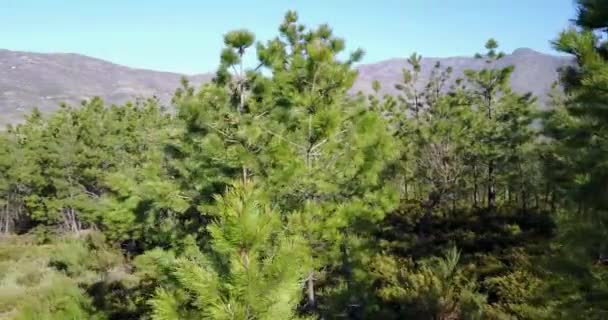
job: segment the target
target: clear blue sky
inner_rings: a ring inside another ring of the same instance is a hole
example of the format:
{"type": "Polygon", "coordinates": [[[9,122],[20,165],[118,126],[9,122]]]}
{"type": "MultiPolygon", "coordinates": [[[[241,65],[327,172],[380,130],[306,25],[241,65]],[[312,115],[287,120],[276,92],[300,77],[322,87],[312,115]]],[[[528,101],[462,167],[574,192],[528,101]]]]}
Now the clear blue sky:
{"type": "Polygon", "coordinates": [[[190,73],[198,73],[215,70],[224,32],[238,28],[247,28],[255,32],[258,39],[263,40],[273,37],[284,13],[289,9],[297,10],[303,23],[310,25],[329,23],[337,35],[346,38],[348,48],[362,47],[366,52],[365,62],[373,62],[394,57],[402,57],[416,51],[425,56],[471,55],[480,50],[486,39],[493,36],[500,42],[503,50],[509,52],[519,47],[527,47],[544,52],[552,52],[549,41],[555,38],[558,32],[567,26],[575,11],[572,0],[318,0],[281,1],[277,0],[218,0],[214,1],[188,0],[0,0],[0,48],[44,52],[71,52],[84,54],[135,67],[190,73]]]}

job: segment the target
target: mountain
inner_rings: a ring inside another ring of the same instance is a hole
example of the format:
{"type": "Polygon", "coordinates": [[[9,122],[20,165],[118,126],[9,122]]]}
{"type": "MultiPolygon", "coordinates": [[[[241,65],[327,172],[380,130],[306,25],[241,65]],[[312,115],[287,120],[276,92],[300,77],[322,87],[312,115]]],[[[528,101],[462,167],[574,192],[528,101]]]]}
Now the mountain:
{"type": "MultiPolygon", "coordinates": [[[[505,67],[511,65],[516,66],[511,78],[511,86],[516,92],[525,93],[530,92],[539,98],[541,105],[545,104],[553,83],[559,78],[558,69],[572,63],[572,58],[563,57],[540,53],[528,48],[519,48],[496,62],[496,67],[505,67]]],[[[402,78],[402,68],[409,68],[406,59],[398,58],[365,65],[359,66],[359,77],[352,90],[354,92],[361,91],[365,93],[372,93],[371,84],[374,80],[378,80],[382,85],[381,94],[397,94],[394,84],[399,83],[402,78]]],[[[453,72],[447,87],[457,79],[464,77],[464,69],[480,69],[488,66],[485,60],[471,57],[451,57],[447,58],[423,58],[421,62],[421,72],[417,87],[423,87],[428,81],[432,70],[438,61],[443,68],[452,67],[453,72]]]]}
{"type": "MultiPolygon", "coordinates": [[[[155,96],[163,103],[169,102],[183,75],[177,73],[163,72],[131,68],[98,59],[76,54],[48,54],[0,50],[0,127],[8,123],[20,120],[36,106],[45,113],[57,109],[60,103],[79,104],[82,100],[97,96],[101,97],[108,102],[117,104],[138,98],[155,96]]],[[[211,74],[202,74],[187,77],[194,84],[198,84],[211,78],[211,74]]]]}
{"type": "MultiPolygon", "coordinates": [[[[20,120],[36,106],[45,112],[57,109],[60,103],[79,104],[82,100],[98,96],[110,103],[121,103],[138,98],[155,96],[163,103],[168,104],[174,91],[179,85],[182,74],[131,68],[94,58],[76,54],[47,54],[4,50],[0,50],[0,126],[20,120]]],[[[512,77],[513,88],[520,92],[531,92],[540,97],[541,102],[546,101],[546,96],[552,84],[558,77],[557,69],[570,62],[568,58],[539,53],[529,49],[519,49],[498,61],[498,66],[514,65],[516,69],[512,77]]],[[[407,66],[406,59],[391,59],[386,61],[358,66],[359,77],[351,92],[370,92],[372,80],[379,80],[383,85],[382,93],[395,93],[394,84],[400,81],[402,68],[407,66]]],[[[465,69],[477,69],[486,66],[484,61],[470,57],[455,57],[451,58],[423,58],[422,63],[422,74],[419,86],[423,86],[437,60],[445,67],[451,66],[454,70],[453,79],[460,77],[465,69]]],[[[186,77],[195,85],[211,80],[212,74],[200,74],[186,77]]]]}

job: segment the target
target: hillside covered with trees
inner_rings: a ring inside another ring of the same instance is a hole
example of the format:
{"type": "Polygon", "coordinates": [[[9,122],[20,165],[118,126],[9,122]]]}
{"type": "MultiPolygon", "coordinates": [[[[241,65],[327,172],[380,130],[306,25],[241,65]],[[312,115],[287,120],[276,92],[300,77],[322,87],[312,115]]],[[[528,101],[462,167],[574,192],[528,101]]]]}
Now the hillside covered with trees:
{"type": "Polygon", "coordinates": [[[487,319],[604,319],[608,317],[608,57],[607,45],[608,7],[602,0],[578,0],[579,11],[572,27],[555,36],[554,48],[573,57],[577,63],[561,70],[562,79],[551,95],[549,111],[540,111],[538,97],[512,90],[509,80],[514,68],[500,63],[503,56],[497,41],[490,39],[476,56],[486,68],[467,71],[455,80],[452,68],[437,64],[423,89],[415,84],[420,76],[420,55],[412,54],[400,82],[394,84],[395,95],[384,95],[380,82],[373,82],[372,93],[350,94],[363,50],[345,54],[345,42],[326,25],[310,28],[300,23],[296,12],[287,12],[275,40],[256,42],[254,34],[244,29],[226,33],[214,80],[197,88],[184,81],[171,100],[177,111],[169,112],[155,99],[110,106],[98,98],[78,106],[63,106],[48,117],[35,110],[23,123],[0,132],[0,319],[240,319],[415,319],[428,320],[487,319]],[[246,65],[245,55],[258,57],[254,65],[246,65]]]}

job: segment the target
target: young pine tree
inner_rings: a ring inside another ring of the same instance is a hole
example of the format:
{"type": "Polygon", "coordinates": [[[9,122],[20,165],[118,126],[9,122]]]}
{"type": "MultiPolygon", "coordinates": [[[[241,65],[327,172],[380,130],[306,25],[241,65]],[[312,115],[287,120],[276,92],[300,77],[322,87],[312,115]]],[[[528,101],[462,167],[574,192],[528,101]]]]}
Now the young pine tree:
{"type": "Polygon", "coordinates": [[[317,282],[339,282],[338,277],[325,276],[317,270],[336,270],[352,267],[347,257],[355,238],[364,235],[370,223],[381,218],[387,207],[393,206],[393,190],[381,179],[386,166],[397,153],[385,119],[348,94],[356,76],[352,64],[360,59],[362,51],[355,51],[345,62],[337,57],[345,50],[344,40],[334,36],[327,24],[311,29],[299,23],[296,12],[288,12],[279,28],[279,36],[265,43],[257,43],[258,65],[244,71],[243,58],[254,39],[250,32],[241,30],[229,33],[225,37],[227,48],[222,53],[221,64],[215,81],[198,91],[186,87],[177,94],[178,116],[185,126],[172,150],[172,171],[184,187],[184,193],[202,216],[207,215],[204,203],[213,203],[210,195],[223,193],[227,185],[238,179],[246,183],[255,182],[297,227],[312,249],[309,253],[315,259],[308,276],[307,308],[316,309],[318,295],[317,282]]]}
{"type": "Polygon", "coordinates": [[[482,143],[479,146],[478,154],[471,157],[475,165],[480,164],[485,164],[486,168],[486,205],[491,208],[496,207],[496,198],[497,194],[496,185],[496,163],[498,155],[497,138],[496,109],[499,102],[504,93],[510,91],[509,79],[514,69],[512,66],[501,68],[496,68],[495,63],[505,55],[501,52],[497,52],[498,44],[495,39],[489,39],[485,46],[487,53],[483,55],[477,53],[476,57],[485,60],[489,67],[477,71],[473,70],[465,70],[466,79],[470,86],[469,91],[472,96],[474,102],[474,106],[479,113],[485,115],[486,121],[483,122],[484,126],[480,133],[479,141],[482,143]]]}
{"type": "Polygon", "coordinates": [[[212,216],[213,221],[207,228],[210,235],[209,251],[202,255],[196,248],[192,249],[190,255],[173,260],[172,273],[175,282],[157,290],[155,297],[151,301],[154,320],[200,319],[297,319],[296,310],[302,290],[302,285],[310,264],[308,250],[303,238],[293,233],[289,225],[284,223],[279,212],[273,210],[261,194],[256,191],[252,183],[246,184],[240,183],[222,196],[217,197],[212,216]]]}
{"type": "MultiPolygon", "coordinates": [[[[360,100],[351,97],[347,94],[357,76],[351,65],[361,57],[362,51],[356,51],[344,62],[338,57],[345,48],[344,41],[334,35],[326,24],[310,30],[298,22],[296,12],[289,12],[280,28],[280,36],[257,47],[262,65],[270,71],[270,78],[257,80],[252,98],[252,110],[262,110],[265,115],[260,121],[261,129],[269,138],[262,164],[263,186],[276,202],[289,211],[295,210],[294,220],[311,247],[316,268],[310,271],[307,284],[307,309],[317,309],[318,282],[330,285],[344,283],[348,286],[356,283],[357,266],[364,257],[355,258],[361,244],[366,242],[368,227],[383,217],[384,212],[394,204],[394,192],[392,186],[383,181],[384,170],[397,153],[386,119],[366,107],[360,100]],[[324,275],[319,269],[329,270],[324,275]]],[[[359,293],[351,288],[352,300],[349,304],[363,303],[354,297],[359,293]]]]}
{"type": "MultiPolygon", "coordinates": [[[[577,4],[578,12],[574,26],[562,32],[554,43],[555,48],[574,57],[577,65],[565,69],[562,74],[562,83],[566,93],[564,107],[552,112],[547,123],[547,133],[552,137],[553,153],[548,159],[558,159],[559,171],[553,171],[550,177],[568,197],[562,202],[565,215],[560,227],[563,247],[553,264],[560,272],[555,286],[561,293],[561,312],[572,318],[601,319],[608,315],[608,304],[604,298],[608,293],[606,264],[608,253],[606,240],[608,219],[608,116],[607,110],[608,92],[608,55],[606,50],[608,43],[605,38],[608,22],[608,7],[605,1],[579,0],[577,4]]],[[[548,163],[548,169],[555,163],[548,163]]]]}
{"type": "Polygon", "coordinates": [[[444,257],[434,257],[428,260],[419,262],[417,266],[410,260],[398,260],[388,257],[382,257],[377,260],[374,266],[374,273],[382,279],[379,285],[379,294],[385,303],[385,308],[391,308],[385,311],[385,318],[394,319],[436,319],[440,320],[457,319],[484,319],[484,308],[488,307],[485,295],[479,293],[475,281],[467,277],[464,272],[458,265],[460,258],[460,253],[455,247],[445,252],[444,257]]]}

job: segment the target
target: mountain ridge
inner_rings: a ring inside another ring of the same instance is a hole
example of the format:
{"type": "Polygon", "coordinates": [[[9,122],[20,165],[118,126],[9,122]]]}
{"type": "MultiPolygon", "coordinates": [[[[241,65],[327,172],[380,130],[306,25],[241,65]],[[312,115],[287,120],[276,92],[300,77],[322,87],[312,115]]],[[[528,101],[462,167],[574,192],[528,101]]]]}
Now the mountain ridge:
{"type": "MultiPolygon", "coordinates": [[[[75,53],[41,53],[0,49],[0,126],[21,121],[35,106],[45,113],[55,111],[61,103],[77,105],[83,100],[99,96],[109,103],[118,104],[140,98],[156,97],[164,104],[168,105],[175,90],[180,84],[180,79],[185,76],[193,85],[197,86],[211,79],[214,74],[208,73],[189,75],[172,72],[130,67],[101,59],[75,53]]],[[[515,50],[500,60],[497,66],[514,65],[515,69],[512,80],[514,90],[522,92],[530,91],[544,101],[552,83],[558,78],[557,69],[569,63],[572,59],[538,52],[528,48],[521,48],[515,50]]],[[[371,82],[378,79],[382,84],[381,94],[397,94],[393,84],[400,82],[402,68],[407,68],[406,58],[392,58],[378,62],[358,65],[359,76],[350,92],[371,93],[371,82]]],[[[462,76],[464,69],[476,69],[484,66],[486,62],[472,57],[458,56],[460,57],[438,57],[423,58],[420,86],[428,79],[431,69],[438,61],[445,67],[451,66],[454,70],[452,80],[462,76]]]]}
{"type": "MultiPolygon", "coordinates": [[[[495,63],[495,67],[501,68],[512,65],[516,68],[511,77],[511,84],[515,92],[525,93],[530,92],[538,97],[542,106],[546,105],[549,93],[554,82],[558,80],[560,68],[571,64],[573,60],[569,57],[552,55],[535,51],[529,48],[518,48],[495,63]]],[[[358,66],[359,76],[352,90],[367,93],[372,93],[371,82],[376,80],[383,84],[379,94],[399,94],[393,85],[401,81],[403,68],[410,68],[406,58],[395,58],[375,63],[358,66]]],[[[442,68],[453,67],[453,73],[446,85],[448,86],[454,83],[456,79],[464,77],[464,69],[479,69],[487,66],[485,60],[472,57],[454,57],[438,58],[430,57],[422,59],[420,77],[417,86],[422,87],[429,80],[431,72],[437,62],[441,64],[442,68]]]]}

